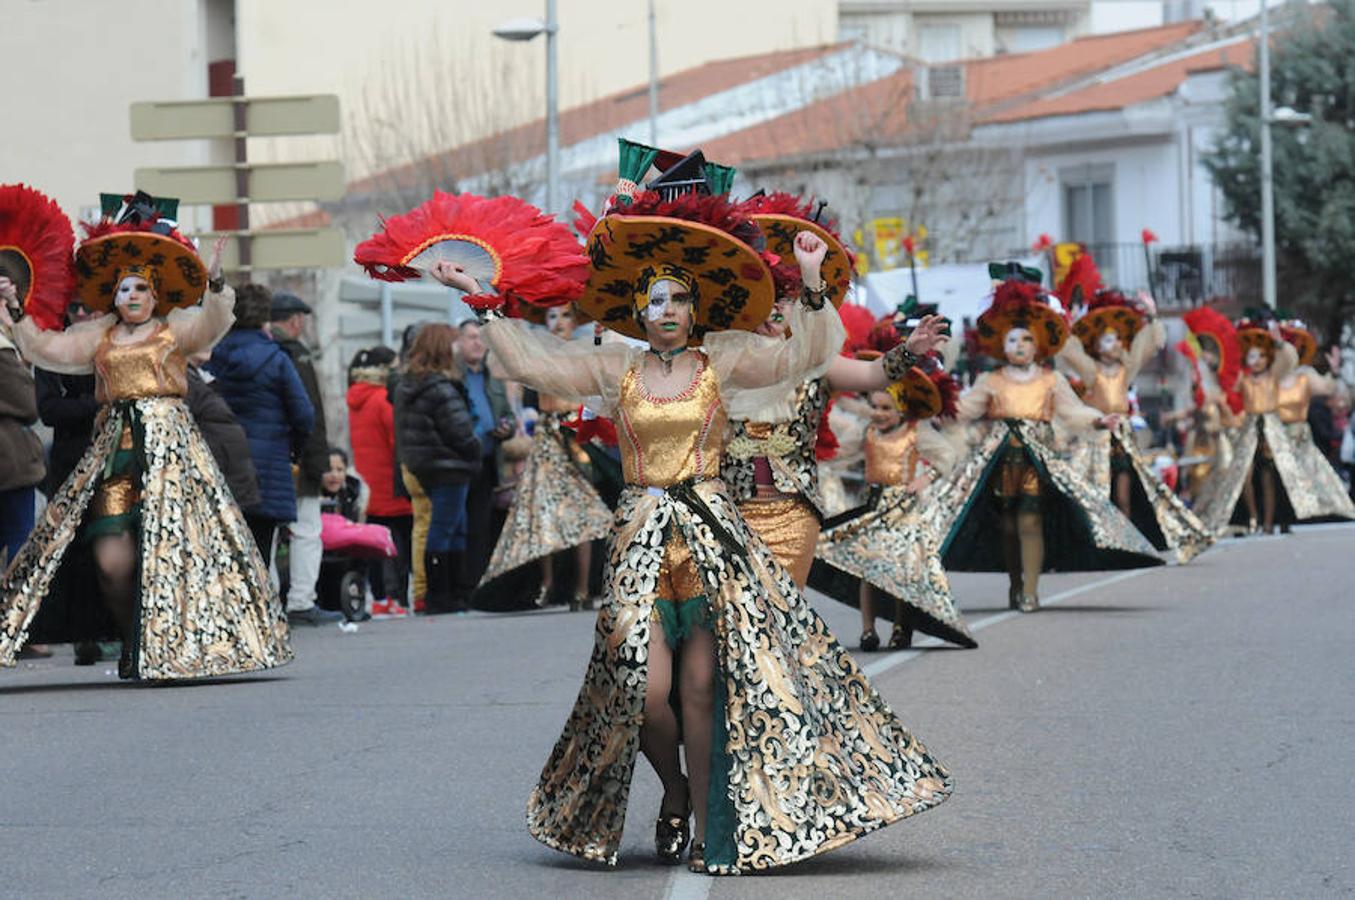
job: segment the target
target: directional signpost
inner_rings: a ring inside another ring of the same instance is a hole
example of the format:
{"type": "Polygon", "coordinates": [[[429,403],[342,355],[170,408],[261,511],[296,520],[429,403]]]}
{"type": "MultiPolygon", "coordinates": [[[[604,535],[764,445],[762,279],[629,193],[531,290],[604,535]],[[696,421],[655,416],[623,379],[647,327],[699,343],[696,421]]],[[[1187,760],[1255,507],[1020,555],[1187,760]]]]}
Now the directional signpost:
{"type": "Polygon", "coordinates": [[[339,101],[335,95],[244,97],[242,78],[235,79],[236,96],[207,98],[203,100],[133,103],[130,112],[132,137],[136,140],[234,139],[236,162],[204,166],[142,168],[135,171],[135,186],[154,195],[176,197],[184,204],[234,205],[239,230],[201,234],[204,244],[224,234],[230,239],[222,256],[225,270],[246,272],[258,269],[333,267],[343,265],[347,246],[342,232],[334,228],[249,228],[249,203],[296,201],[336,201],[344,195],[345,183],[342,165],[336,161],[288,163],[250,163],[246,151],[248,137],[336,133],[340,127],[339,101]]]}

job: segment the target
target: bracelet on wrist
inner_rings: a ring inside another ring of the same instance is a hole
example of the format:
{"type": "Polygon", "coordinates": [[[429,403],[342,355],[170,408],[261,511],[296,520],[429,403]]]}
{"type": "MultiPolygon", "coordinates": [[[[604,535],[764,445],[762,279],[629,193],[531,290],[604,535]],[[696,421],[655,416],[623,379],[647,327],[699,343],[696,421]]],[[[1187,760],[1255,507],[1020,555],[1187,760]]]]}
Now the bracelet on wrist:
{"type": "Polygon", "coordinates": [[[828,292],[828,288],[827,284],[821,282],[821,286],[817,289],[810,288],[807,284],[803,286],[801,295],[802,303],[808,308],[812,310],[817,310],[822,309],[825,303],[828,292]]]}
{"type": "Polygon", "coordinates": [[[224,276],[222,277],[209,277],[208,282],[208,288],[213,293],[220,293],[224,290],[225,282],[224,276]]]}
{"type": "Polygon", "coordinates": [[[882,356],[882,364],[886,378],[892,383],[902,380],[913,366],[917,364],[919,358],[907,348],[906,344],[900,344],[882,356]]]}

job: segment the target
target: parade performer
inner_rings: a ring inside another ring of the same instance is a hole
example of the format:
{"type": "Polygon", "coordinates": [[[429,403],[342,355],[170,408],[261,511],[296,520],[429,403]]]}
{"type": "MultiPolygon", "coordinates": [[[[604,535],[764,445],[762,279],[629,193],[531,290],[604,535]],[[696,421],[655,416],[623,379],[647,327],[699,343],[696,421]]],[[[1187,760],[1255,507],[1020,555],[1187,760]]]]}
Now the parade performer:
{"type": "MultiPolygon", "coordinates": [[[[539,608],[548,605],[553,587],[553,557],[572,548],[575,559],[575,585],[569,609],[593,609],[589,586],[593,541],[605,537],[610,529],[612,513],[592,483],[590,459],[573,432],[562,426],[576,411],[576,406],[548,393],[540,393],[531,451],[515,488],[514,497],[503,528],[472,605],[480,605],[478,598],[504,589],[495,583],[531,563],[540,566],[541,585],[534,602],[539,608]]],[[[558,305],[543,311],[546,330],[564,342],[573,339],[576,319],[571,305],[558,305]]]]}
{"type": "MultiPolygon", "coordinates": [[[[593,271],[579,306],[607,327],[647,340],[647,347],[569,345],[505,319],[491,317],[484,334],[508,375],[540,391],[580,399],[594,397],[618,425],[626,483],[610,538],[608,572],[592,658],[579,698],[528,805],[529,829],[538,840],[563,852],[611,864],[616,861],[636,751],[642,748],[665,785],[655,847],[663,861],[677,863],[689,838],[689,811],[694,814],[693,870],[711,873],[766,869],[807,858],[942,802],[952,789],[948,774],[898,722],[762,542],[749,530],[718,476],[726,425],[725,405],[744,391],[769,390],[776,396],[823,371],[842,337],[820,284],[789,314],[796,340],[774,341],[748,333],[767,317],[774,299],[771,272],[741,236],[757,229],[723,197],[686,193],[669,200],[645,190],[598,221],[587,243],[593,271]],[[688,779],[678,763],[679,730],[669,698],[675,654],[681,657],[680,703],[688,779]]],[[[623,159],[622,175],[634,185],[650,166],[653,158],[623,159]]],[[[460,273],[445,272],[449,284],[476,291],[460,273]]]]}
{"type": "Polygon", "coordinates": [[[1280,415],[1280,384],[1297,369],[1299,358],[1294,346],[1284,340],[1279,323],[1258,311],[1236,323],[1238,343],[1242,349],[1243,373],[1237,384],[1243,405],[1242,422],[1232,431],[1233,455],[1229,465],[1213,474],[1200,513],[1207,526],[1220,533],[1230,525],[1245,525],[1249,533],[1273,533],[1276,524],[1348,515],[1349,501],[1339,490],[1333,492],[1320,487],[1306,467],[1280,415]]]}
{"type": "Polygon", "coordinates": [[[958,402],[959,422],[986,422],[970,452],[928,495],[926,516],[930,528],[944,536],[941,559],[947,571],[1005,571],[1009,577],[1009,607],[1029,613],[1039,608],[1038,579],[1043,570],[1073,571],[1140,567],[1161,564],[1152,547],[1102,492],[1053,450],[1051,420],[1056,416],[1073,431],[1113,427],[1117,419],[1079,401],[1064,376],[1042,364],[1056,354],[1068,336],[1066,320],[1049,306],[1038,284],[1043,273],[1011,263],[989,267],[994,278],[1006,276],[976,324],[981,353],[1007,361],[1002,368],[982,374],[958,402]]]}
{"type": "Polygon", "coordinates": [[[954,416],[959,386],[934,356],[928,356],[887,389],[871,393],[872,423],[865,435],[865,479],[871,490],[867,504],[829,522],[820,538],[809,584],[837,600],[858,605],[862,616],[861,650],[874,651],[880,647],[874,621],[879,613],[894,621],[887,649],[903,649],[911,646],[914,629],[966,647],[978,646],[953,603],[947,579],[939,558],[939,540],[925,529],[919,513],[920,498],[935,472],[947,472],[956,460],[954,447],[927,420],[937,416],[954,416]],[[892,609],[877,611],[875,596],[879,591],[892,598],[892,609]]]}
{"type": "Polygon", "coordinates": [[[227,484],[186,406],[188,356],[209,348],[231,327],[234,295],[221,278],[219,241],[209,268],[169,221],[175,204],[140,194],[133,198],[105,197],[105,220],[91,227],[75,258],[78,293],[85,306],[105,314],[62,331],[43,329],[66,306],[67,297],[39,309],[39,293],[32,290],[24,307],[29,314],[15,325],[7,312],[0,315],[26,359],[50,371],[70,374],[95,373],[101,409],[90,449],[50,502],[40,522],[0,583],[0,663],[10,666],[68,551],[76,541],[92,542],[101,592],[123,634],[122,678],[171,679],[218,676],[279,666],[292,658],[286,623],[265,564],[227,484]]]}
{"type": "Polygon", "coordinates": [[[1317,354],[1317,341],[1302,321],[1295,319],[1281,320],[1281,334],[1296,350],[1299,365],[1291,374],[1280,381],[1277,400],[1279,417],[1293,445],[1300,469],[1311,481],[1309,487],[1322,511],[1312,518],[1340,518],[1355,519],[1355,506],[1328,458],[1316,444],[1308,420],[1309,407],[1313,398],[1326,398],[1343,389],[1337,377],[1320,375],[1311,365],[1317,354]]]}
{"type": "MultiPolygon", "coordinates": [[[[891,382],[885,371],[897,371],[945,340],[943,319],[932,315],[887,357],[868,362],[836,356],[825,373],[802,383],[778,397],[765,392],[742,395],[728,404],[731,431],[720,475],[747,523],[757,532],[802,589],[807,582],[826,508],[819,487],[819,466],[816,450],[829,397],[833,392],[884,390],[891,382]]],[[[765,239],[765,250],[779,260],[773,271],[778,295],[770,317],[756,329],[758,334],[779,339],[797,339],[787,327],[787,312],[796,304],[805,284],[824,283],[828,297],[836,308],[844,303],[852,270],[852,257],[834,231],[813,219],[812,206],[791,195],[778,193],[751,198],[744,205],[765,239]],[[796,242],[802,232],[813,236],[817,241],[799,240],[807,246],[822,247],[823,263],[806,265],[805,252],[796,242]]]]}
{"type": "Polygon", "coordinates": [[[1173,550],[1178,562],[1185,563],[1211,544],[1213,537],[1195,516],[1158,477],[1136,444],[1129,421],[1130,406],[1129,391],[1142,368],[1166,343],[1165,329],[1155,317],[1155,305],[1149,295],[1141,293],[1134,304],[1118,291],[1097,290],[1072,328],[1075,339],[1066,341],[1057,358],[1071,369],[1087,388],[1086,403],[1104,413],[1120,416],[1112,427],[1083,437],[1078,441],[1082,459],[1073,463],[1110,498],[1158,550],[1173,550]]]}
{"type": "Polygon", "coordinates": [[[1234,389],[1241,369],[1241,353],[1234,326],[1226,317],[1209,307],[1199,307],[1186,313],[1181,319],[1189,330],[1189,336],[1175,347],[1189,361],[1192,385],[1191,406],[1178,412],[1163,414],[1162,421],[1165,426],[1186,419],[1185,457],[1193,461],[1185,468],[1185,484],[1182,496],[1192,501],[1197,512],[1205,505],[1211,473],[1227,468],[1232,458],[1232,445],[1228,430],[1241,406],[1241,400],[1234,389]]]}

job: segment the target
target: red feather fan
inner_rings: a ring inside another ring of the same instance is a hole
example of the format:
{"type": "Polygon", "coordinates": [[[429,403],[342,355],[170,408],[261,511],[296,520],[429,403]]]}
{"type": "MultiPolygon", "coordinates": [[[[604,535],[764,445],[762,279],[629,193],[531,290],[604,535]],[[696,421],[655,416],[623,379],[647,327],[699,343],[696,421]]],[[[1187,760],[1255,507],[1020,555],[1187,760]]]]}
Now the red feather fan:
{"type": "Polygon", "coordinates": [[[570,233],[568,227],[531,205],[511,195],[487,198],[467,193],[455,195],[437,191],[431,199],[407,213],[384,220],[382,230],[357,246],[353,259],[374,278],[393,282],[418,278],[436,259],[449,259],[462,265],[488,290],[463,299],[474,308],[503,305],[506,300],[522,301],[540,306],[560,305],[577,298],[582,292],[590,266],[579,242],[570,233]]]}
{"type": "Polygon", "coordinates": [[[1071,263],[1065,277],[1059,284],[1056,292],[1066,311],[1070,311],[1078,302],[1077,295],[1080,291],[1081,303],[1089,303],[1102,287],[1102,279],[1091,255],[1084,252],[1071,263]]]}
{"type": "Polygon", "coordinates": [[[10,276],[24,293],[23,299],[25,311],[42,329],[57,330],[63,328],[65,311],[74,291],[73,253],[74,234],[69,220],[55,202],[40,192],[21,184],[0,185],[0,271],[10,276]]]}
{"type": "Polygon", "coordinates": [[[1232,392],[1241,371],[1241,351],[1233,323],[1225,316],[1210,307],[1199,307],[1186,313],[1182,318],[1187,327],[1194,335],[1209,335],[1219,347],[1221,359],[1217,375],[1220,386],[1227,392],[1232,392]]]}
{"type": "Polygon", "coordinates": [[[594,214],[580,201],[576,200],[572,208],[575,215],[573,226],[576,232],[581,238],[586,240],[596,225],[598,217],[594,214]]]}

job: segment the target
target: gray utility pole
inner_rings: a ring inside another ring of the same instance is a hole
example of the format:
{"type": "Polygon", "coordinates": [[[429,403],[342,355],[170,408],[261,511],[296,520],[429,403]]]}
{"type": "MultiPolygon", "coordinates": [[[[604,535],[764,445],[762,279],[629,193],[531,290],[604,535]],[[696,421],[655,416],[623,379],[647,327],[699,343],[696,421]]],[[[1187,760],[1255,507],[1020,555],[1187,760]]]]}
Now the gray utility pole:
{"type": "Polygon", "coordinates": [[[659,109],[658,91],[659,87],[656,12],[656,0],[648,0],[649,61],[649,144],[654,147],[658,147],[658,126],[657,122],[659,109]]]}
{"type": "Polygon", "coordinates": [[[1277,303],[1275,229],[1274,214],[1272,142],[1271,137],[1272,103],[1271,99],[1268,0],[1261,0],[1259,53],[1260,81],[1261,205],[1263,301],[1268,308],[1274,309],[1277,303]]]}
{"type": "Polygon", "coordinates": [[[556,11],[556,0],[547,0],[545,31],[546,40],[547,146],[547,174],[546,211],[551,214],[558,212],[560,155],[559,146],[558,73],[556,40],[558,29],[556,11]]]}

